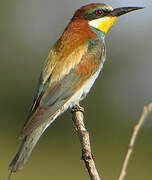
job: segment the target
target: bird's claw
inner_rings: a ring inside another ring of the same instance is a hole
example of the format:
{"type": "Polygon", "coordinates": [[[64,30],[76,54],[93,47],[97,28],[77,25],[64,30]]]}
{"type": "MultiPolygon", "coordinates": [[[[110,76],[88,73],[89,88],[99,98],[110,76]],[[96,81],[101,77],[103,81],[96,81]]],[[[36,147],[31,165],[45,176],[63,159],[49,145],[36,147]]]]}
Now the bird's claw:
{"type": "Polygon", "coordinates": [[[84,108],[77,104],[75,104],[72,109],[72,112],[76,112],[79,111],[84,112],[84,108]]]}

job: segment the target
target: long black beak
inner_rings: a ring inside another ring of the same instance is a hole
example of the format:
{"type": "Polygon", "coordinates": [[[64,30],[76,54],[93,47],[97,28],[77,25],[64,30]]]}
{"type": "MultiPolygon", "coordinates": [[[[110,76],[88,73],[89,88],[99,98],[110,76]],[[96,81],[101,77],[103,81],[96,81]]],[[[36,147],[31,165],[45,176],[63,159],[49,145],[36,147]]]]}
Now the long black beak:
{"type": "Polygon", "coordinates": [[[135,10],[143,9],[145,7],[120,7],[122,8],[117,8],[110,12],[110,15],[113,16],[120,16],[124,14],[128,13],[135,10]]]}

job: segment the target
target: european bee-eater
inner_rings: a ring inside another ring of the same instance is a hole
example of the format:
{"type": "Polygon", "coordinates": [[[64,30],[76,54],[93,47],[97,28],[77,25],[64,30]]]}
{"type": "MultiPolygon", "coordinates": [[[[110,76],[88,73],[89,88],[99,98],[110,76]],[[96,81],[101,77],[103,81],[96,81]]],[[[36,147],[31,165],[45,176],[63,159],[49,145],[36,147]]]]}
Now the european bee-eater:
{"type": "Polygon", "coordinates": [[[105,40],[106,35],[110,29],[115,23],[118,17],[126,13],[136,10],[141,9],[141,7],[125,7],[114,9],[109,5],[98,3],[86,5],[76,11],[73,17],[60,38],[51,49],[48,56],[41,73],[36,93],[33,104],[26,122],[19,137],[24,140],[18,152],[10,164],[11,173],[20,170],[27,160],[40,137],[47,127],[53,123],[55,119],[69,108],[79,106],[79,102],[84,99],[98,76],[104,64],[106,55],[105,40]]]}

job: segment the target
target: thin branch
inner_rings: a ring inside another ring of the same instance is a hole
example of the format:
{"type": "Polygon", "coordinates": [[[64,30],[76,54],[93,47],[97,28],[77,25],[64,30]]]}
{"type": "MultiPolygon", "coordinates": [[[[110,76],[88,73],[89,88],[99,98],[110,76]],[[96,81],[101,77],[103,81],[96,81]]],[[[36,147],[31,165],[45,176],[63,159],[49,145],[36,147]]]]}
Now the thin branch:
{"type": "Polygon", "coordinates": [[[126,154],[125,158],[123,162],[121,172],[120,170],[120,175],[118,179],[119,180],[123,180],[125,178],[126,172],[126,171],[130,157],[133,151],[133,149],[137,135],[141,127],[145,120],[152,111],[152,103],[151,103],[146,106],[144,108],[140,118],[134,128],[130,141],[128,148],[128,150],[126,154]]]}
{"type": "Polygon", "coordinates": [[[80,139],[80,142],[82,150],[82,159],[84,162],[89,174],[91,180],[101,180],[97,171],[93,157],[92,153],[91,152],[91,148],[89,136],[89,133],[85,127],[84,120],[83,112],[81,107],[74,107],[72,110],[72,118],[74,123],[80,139]]]}

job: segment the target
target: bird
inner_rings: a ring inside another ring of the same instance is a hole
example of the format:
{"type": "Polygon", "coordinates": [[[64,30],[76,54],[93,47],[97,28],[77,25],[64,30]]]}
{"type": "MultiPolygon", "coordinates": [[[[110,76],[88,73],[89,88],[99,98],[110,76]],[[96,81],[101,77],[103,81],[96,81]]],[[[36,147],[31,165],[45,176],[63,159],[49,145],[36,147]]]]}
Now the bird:
{"type": "Polygon", "coordinates": [[[108,32],[117,20],[119,16],[123,15],[132,11],[141,9],[144,7],[123,7],[114,9],[109,5],[102,3],[92,3],[80,7],[74,14],[71,20],[60,37],[50,50],[42,69],[36,90],[33,103],[32,105],[25,123],[20,133],[19,138],[22,139],[22,143],[17,153],[9,165],[10,173],[14,173],[21,169],[27,161],[40,137],[49,126],[62,114],[68,109],[76,108],[82,111],[82,108],[79,104],[87,95],[101,71],[106,58],[106,54],[105,39],[108,32]]]}

